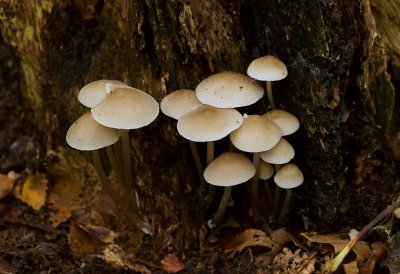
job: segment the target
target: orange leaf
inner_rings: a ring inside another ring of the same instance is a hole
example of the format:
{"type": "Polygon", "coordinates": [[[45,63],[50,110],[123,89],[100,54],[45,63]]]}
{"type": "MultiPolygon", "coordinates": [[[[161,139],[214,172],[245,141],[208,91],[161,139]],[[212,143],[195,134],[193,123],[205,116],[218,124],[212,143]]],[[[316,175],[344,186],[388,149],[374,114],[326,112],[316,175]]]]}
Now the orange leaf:
{"type": "Polygon", "coordinates": [[[48,181],[45,175],[41,173],[38,173],[28,176],[24,183],[22,184],[22,188],[18,184],[13,190],[13,195],[17,198],[23,202],[27,204],[36,210],[40,210],[45,203],[47,187],[48,181]]]}
{"type": "Polygon", "coordinates": [[[161,260],[161,267],[165,272],[170,273],[177,273],[182,270],[185,269],[185,265],[179,261],[179,259],[173,254],[168,254],[165,258],[161,260]]]}

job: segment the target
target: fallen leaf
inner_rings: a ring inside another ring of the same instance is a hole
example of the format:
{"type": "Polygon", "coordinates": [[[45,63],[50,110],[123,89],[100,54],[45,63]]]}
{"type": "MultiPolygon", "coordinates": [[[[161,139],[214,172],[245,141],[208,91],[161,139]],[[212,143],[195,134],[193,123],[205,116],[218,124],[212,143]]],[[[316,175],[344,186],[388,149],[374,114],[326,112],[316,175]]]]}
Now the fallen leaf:
{"type": "Polygon", "coordinates": [[[185,265],[179,261],[179,259],[173,254],[167,254],[165,258],[161,260],[161,267],[165,272],[170,273],[177,273],[182,270],[185,269],[185,265]]]}
{"type": "Polygon", "coordinates": [[[121,268],[140,273],[145,274],[151,274],[151,272],[145,267],[141,265],[132,263],[128,260],[126,259],[126,255],[122,249],[121,247],[116,244],[111,244],[106,246],[106,247],[103,251],[105,261],[112,266],[116,268],[121,268]]]}
{"type": "Polygon", "coordinates": [[[310,254],[298,248],[294,253],[289,248],[285,247],[278,253],[273,260],[274,267],[279,267],[286,270],[284,273],[291,274],[307,274],[314,273],[315,269],[315,265],[316,261],[315,254],[310,254]]]}
{"type": "Polygon", "coordinates": [[[83,204],[86,197],[82,193],[85,184],[87,184],[90,178],[90,174],[94,172],[92,167],[87,162],[85,158],[81,154],[74,151],[65,152],[64,150],[59,150],[61,151],[57,154],[59,161],[48,168],[48,178],[53,183],[48,192],[47,204],[52,210],[49,219],[53,227],[56,227],[60,224],[68,220],[72,216],[72,211],[78,208],[83,204]],[[88,173],[88,176],[84,175],[88,173]]]}
{"type": "Polygon", "coordinates": [[[22,186],[19,185],[15,186],[12,192],[15,197],[23,202],[27,204],[37,211],[41,209],[45,203],[47,187],[48,181],[44,173],[37,173],[27,177],[27,179],[23,182],[22,186]]]}
{"type": "Polygon", "coordinates": [[[75,222],[71,222],[69,226],[68,242],[70,250],[74,253],[83,255],[88,254],[96,254],[101,253],[105,246],[105,243],[94,237],[78,226],[75,222]]]}
{"type": "MultiPolygon", "coordinates": [[[[331,245],[334,249],[334,253],[336,254],[338,253],[348,244],[350,240],[348,239],[343,239],[342,235],[334,234],[328,235],[308,234],[302,233],[301,235],[311,242],[316,243],[323,244],[327,244],[331,245]]],[[[362,262],[366,258],[367,258],[371,251],[371,250],[367,243],[363,241],[358,241],[354,247],[351,249],[356,253],[357,257],[357,262],[362,262]]]]}
{"type": "Polygon", "coordinates": [[[358,266],[356,261],[352,261],[349,263],[343,264],[343,266],[345,274],[359,274],[359,271],[358,266]]]}
{"type": "Polygon", "coordinates": [[[388,255],[390,249],[388,245],[381,242],[376,242],[372,244],[372,251],[368,258],[367,262],[360,268],[360,274],[368,274],[373,272],[377,263],[388,255]]]}
{"type": "Polygon", "coordinates": [[[268,236],[263,231],[255,229],[250,228],[237,235],[224,246],[224,253],[230,253],[230,257],[233,257],[235,253],[243,250],[244,248],[252,246],[262,246],[266,247],[271,248],[273,247],[273,243],[272,239],[268,236]]]}

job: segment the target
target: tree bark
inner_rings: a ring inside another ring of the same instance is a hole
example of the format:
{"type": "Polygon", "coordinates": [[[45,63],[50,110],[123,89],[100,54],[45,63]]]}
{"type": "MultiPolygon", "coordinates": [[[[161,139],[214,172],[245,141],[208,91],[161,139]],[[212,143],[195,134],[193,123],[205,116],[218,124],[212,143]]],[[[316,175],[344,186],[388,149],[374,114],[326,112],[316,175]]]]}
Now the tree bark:
{"type": "MultiPolygon", "coordinates": [[[[397,27],[377,24],[377,29],[369,1],[267,1],[218,1],[208,0],[186,1],[122,1],[97,0],[58,1],[54,0],[34,1],[0,0],[0,16],[3,39],[14,48],[22,73],[20,91],[23,96],[20,103],[33,111],[34,134],[46,151],[65,146],[64,136],[70,124],[82,113],[89,111],[77,102],[77,92],[85,84],[98,79],[117,79],[143,90],[160,100],[171,91],[181,88],[194,88],[204,78],[212,73],[228,70],[246,73],[246,68],[253,58],[268,54],[276,55],[288,65],[289,77],[273,84],[276,106],[297,115],[301,123],[301,130],[288,139],[296,150],[295,161],[304,173],[305,184],[293,192],[296,197],[291,215],[294,225],[301,226],[305,216],[311,220],[312,227],[321,229],[338,221],[351,225],[363,224],[392,200],[399,189],[396,180],[395,162],[389,144],[392,134],[399,129],[399,118],[392,125],[392,116],[396,106],[394,84],[399,83],[399,41],[390,44],[394,37],[380,34],[390,31],[399,37],[399,21],[397,27]],[[392,75],[387,71],[388,59],[390,63],[392,75]]],[[[203,207],[203,197],[198,191],[200,181],[190,155],[189,145],[176,132],[176,122],[160,114],[157,120],[149,126],[130,133],[134,154],[135,180],[138,187],[144,213],[148,217],[154,231],[154,249],[160,252],[170,244],[177,250],[197,248],[203,234],[205,221],[212,216],[203,207]]],[[[397,1],[387,1],[393,5],[390,9],[378,5],[378,1],[372,1],[373,9],[378,18],[388,14],[391,8],[399,9],[397,1]]],[[[265,106],[260,102],[245,110],[249,113],[261,113],[266,111],[265,106]]]]}

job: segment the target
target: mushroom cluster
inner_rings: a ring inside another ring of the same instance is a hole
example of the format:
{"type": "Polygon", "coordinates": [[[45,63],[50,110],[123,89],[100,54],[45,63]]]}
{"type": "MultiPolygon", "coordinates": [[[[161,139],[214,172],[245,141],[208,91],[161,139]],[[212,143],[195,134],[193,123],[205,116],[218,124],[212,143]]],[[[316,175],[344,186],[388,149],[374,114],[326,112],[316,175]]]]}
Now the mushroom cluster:
{"type": "Polygon", "coordinates": [[[155,99],[148,94],[138,89],[129,86],[122,82],[114,80],[97,80],[86,85],[79,91],[78,100],[85,106],[91,108],[91,112],[87,112],[75,121],[68,130],[66,136],[67,143],[72,147],[79,150],[92,151],[93,162],[103,187],[103,190],[110,194],[113,201],[118,203],[120,199],[111,186],[108,178],[103,168],[98,150],[105,147],[108,159],[117,176],[119,182],[121,182],[131,198],[131,202],[128,208],[123,209],[131,212],[136,219],[136,225],[146,233],[150,233],[149,225],[145,219],[141,217],[137,195],[133,179],[131,163],[131,150],[129,136],[129,130],[143,127],[151,123],[158,116],[159,110],[159,106],[155,99]]]}
{"type": "MultiPolygon", "coordinates": [[[[290,189],[303,182],[303,176],[298,168],[293,164],[289,163],[294,156],[294,148],[282,137],[296,132],[300,125],[298,119],[293,115],[283,110],[276,109],[273,97],[271,81],[281,80],[287,76],[287,69],[284,63],[275,57],[269,55],[254,60],[248,67],[248,77],[237,72],[227,71],[214,74],[201,81],[194,90],[177,90],[167,95],[161,102],[161,111],[168,116],[177,119],[177,129],[180,135],[191,142],[192,152],[202,181],[213,185],[226,187],[216,214],[208,223],[210,227],[214,227],[222,218],[227,202],[230,198],[231,187],[251,179],[251,198],[253,207],[258,208],[258,197],[259,179],[264,180],[264,185],[266,189],[269,202],[277,205],[280,201],[280,189],[290,189]],[[271,106],[271,110],[261,115],[257,114],[241,114],[236,108],[252,105],[264,96],[264,90],[255,80],[266,81],[267,96],[271,106]],[[228,136],[232,146],[229,152],[224,152],[214,160],[214,142],[228,136]],[[206,168],[203,173],[202,165],[194,142],[207,142],[206,168]],[[273,196],[267,180],[275,174],[274,180],[277,185],[273,196]],[[252,161],[246,157],[248,153],[252,153],[252,161]],[[231,152],[236,149],[242,152],[231,152]]],[[[281,212],[286,211],[292,191],[288,190],[281,212]]],[[[284,218],[285,214],[281,213],[280,219],[284,218]]]]}

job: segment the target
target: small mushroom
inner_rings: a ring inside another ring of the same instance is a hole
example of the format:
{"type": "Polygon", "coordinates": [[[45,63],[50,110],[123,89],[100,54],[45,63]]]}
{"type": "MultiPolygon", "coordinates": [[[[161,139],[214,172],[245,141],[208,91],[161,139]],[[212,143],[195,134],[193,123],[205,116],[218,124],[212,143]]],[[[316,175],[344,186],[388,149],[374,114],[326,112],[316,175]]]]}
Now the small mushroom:
{"type": "Polygon", "coordinates": [[[271,120],[275,123],[282,129],[283,135],[284,136],[286,136],[292,134],[298,130],[300,126],[300,123],[296,116],[286,111],[279,109],[273,109],[273,110],[266,112],[263,116],[271,120]]]}
{"type": "Polygon", "coordinates": [[[97,173],[104,190],[108,192],[112,197],[113,201],[119,201],[113,190],[102,166],[99,153],[99,149],[112,145],[119,140],[120,136],[118,130],[106,127],[96,122],[92,117],[90,113],[86,113],[77,119],[69,128],[66,135],[66,142],[72,147],[78,150],[85,151],[91,151],[92,160],[97,173]]]}
{"type": "Polygon", "coordinates": [[[202,105],[194,110],[186,113],[178,119],[177,128],[180,135],[189,140],[196,142],[207,142],[207,166],[214,158],[214,141],[220,140],[228,135],[233,131],[241,126],[243,119],[242,115],[237,110],[229,108],[223,109],[207,105],[202,105]]]}
{"type": "Polygon", "coordinates": [[[80,103],[87,107],[92,108],[102,101],[113,89],[121,87],[128,87],[128,85],[120,81],[116,80],[107,80],[103,79],[105,80],[100,80],[94,81],[82,87],[78,94],[78,99],[80,103]]]}
{"type": "Polygon", "coordinates": [[[286,193],[285,198],[278,221],[279,226],[283,223],[286,212],[289,205],[293,188],[295,188],[299,186],[303,183],[304,179],[303,175],[300,169],[294,164],[284,164],[277,172],[274,177],[275,183],[280,187],[287,190],[286,193]]]}
{"type": "Polygon", "coordinates": [[[230,140],[235,147],[242,151],[253,153],[253,163],[256,168],[256,173],[253,178],[251,184],[251,196],[254,207],[258,204],[258,178],[260,158],[260,153],[273,148],[278,143],[282,136],[282,131],[276,124],[260,115],[248,115],[244,120],[241,126],[230,134],[230,140]]]}
{"type": "Polygon", "coordinates": [[[135,211],[139,213],[139,207],[134,186],[131,164],[131,150],[129,136],[129,130],[144,127],[151,123],[158,116],[159,110],[158,104],[152,96],[136,88],[117,88],[109,93],[106,97],[91,110],[93,118],[99,123],[105,126],[118,129],[121,136],[122,145],[124,178],[125,184],[128,188],[134,201],[135,211]]]}
{"type": "MultiPolygon", "coordinates": [[[[177,120],[184,114],[188,112],[193,110],[202,105],[202,103],[198,100],[196,96],[195,91],[188,89],[179,89],[165,96],[162,100],[160,104],[160,108],[163,113],[167,116],[177,120]]],[[[203,189],[205,186],[205,182],[203,176],[203,172],[204,172],[198,152],[195,142],[189,140],[191,151],[202,183],[203,189]]]]}
{"type": "Polygon", "coordinates": [[[216,226],[216,225],[221,219],[224,213],[227,203],[230,199],[232,186],[244,183],[254,176],[255,172],[255,168],[251,161],[242,153],[230,152],[225,152],[219,156],[212,162],[207,167],[204,172],[204,177],[207,182],[212,185],[225,187],[224,192],[217,211],[213,218],[209,221],[209,225],[211,228],[216,226]]]}
{"type": "Polygon", "coordinates": [[[258,80],[262,81],[266,81],[267,96],[272,109],[276,108],[273,96],[272,91],[271,81],[276,81],[284,79],[288,74],[287,68],[285,64],[281,60],[276,57],[272,55],[267,55],[253,60],[250,64],[247,70],[247,74],[251,77],[258,80]]]}
{"type": "Polygon", "coordinates": [[[196,88],[196,95],[200,102],[219,108],[233,108],[247,106],[256,102],[264,95],[264,89],[249,77],[236,72],[226,71],[211,75],[199,83],[196,88]]]}

